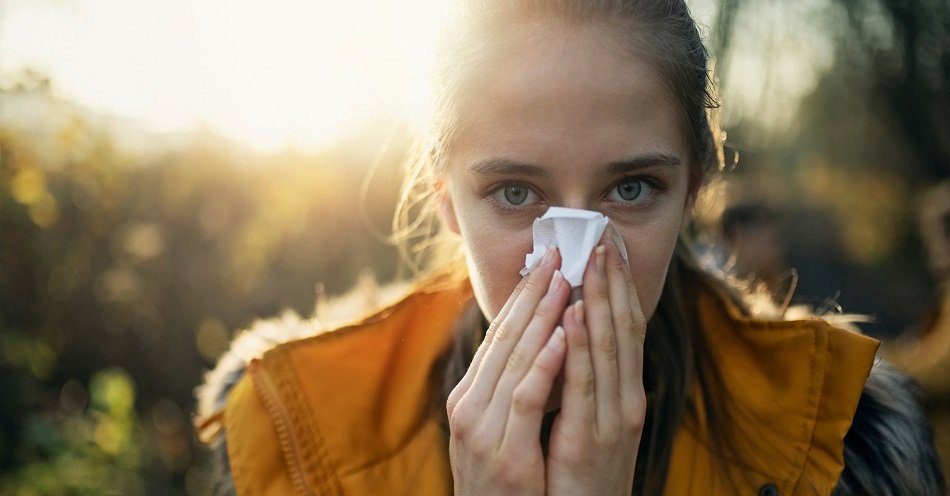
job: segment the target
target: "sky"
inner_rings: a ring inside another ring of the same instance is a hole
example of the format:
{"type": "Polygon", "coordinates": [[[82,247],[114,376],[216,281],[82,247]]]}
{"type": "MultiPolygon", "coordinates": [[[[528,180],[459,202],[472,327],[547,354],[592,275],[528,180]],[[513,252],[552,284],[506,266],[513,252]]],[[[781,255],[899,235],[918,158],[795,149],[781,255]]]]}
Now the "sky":
{"type": "Polygon", "coordinates": [[[443,2],[437,0],[322,2],[299,1],[187,0],[140,1],[126,0],[0,0],[0,74],[8,77],[28,67],[51,78],[56,96],[104,113],[134,118],[158,132],[178,132],[207,127],[258,148],[276,148],[289,144],[311,149],[330,145],[348,131],[382,115],[399,115],[424,93],[426,64],[443,2]]]}
{"type": "MultiPolygon", "coordinates": [[[[242,0],[0,0],[0,78],[8,79],[28,67],[50,78],[55,95],[99,113],[133,119],[154,132],[185,132],[206,128],[256,149],[273,150],[290,146],[302,149],[327,148],[354,131],[372,124],[407,121],[425,102],[428,65],[439,20],[445,14],[446,0],[252,1],[242,0]]],[[[747,56],[734,57],[728,75],[743,87],[735,109],[746,108],[769,79],[761,71],[763,60],[750,50],[747,56]]],[[[800,48],[773,47],[768,56],[784,74],[776,82],[790,88],[792,100],[810,88],[808,71],[800,71],[801,59],[816,59],[802,54],[800,48]]],[[[692,7],[699,21],[708,24],[714,13],[714,2],[697,0],[692,7]]],[[[748,24],[758,29],[770,29],[770,23],[757,20],[748,24]]],[[[783,16],[772,15],[771,25],[788,25],[783,16]]],[[[772,106],[771,121],[788,114],[772,106]]],[[[803,40],[814,40],[814,32],[797,35],[803,40]]],[[[768,10],[761,15],[768,21],[768,10]]]]}

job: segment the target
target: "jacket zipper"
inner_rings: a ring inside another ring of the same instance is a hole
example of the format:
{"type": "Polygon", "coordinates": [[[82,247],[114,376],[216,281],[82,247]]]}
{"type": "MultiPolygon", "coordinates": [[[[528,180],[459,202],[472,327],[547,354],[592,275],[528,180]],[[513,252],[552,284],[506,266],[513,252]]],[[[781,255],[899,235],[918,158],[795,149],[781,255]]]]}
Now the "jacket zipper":
{"type": "Polygon", "coordinates": [[[300,494],[316,496],[316,492],[310,484],[302,467],[303,463],[299,442],[290,430],[291,426],[290,416],[285,405],[281,400],[276,386],[271,377],[261,365],[258,360],[253,360],[249,368],[255,383],[261,394],[264,405],[271,414],[276,431],[286,457],[288,471],[293,484],[300,494]]]}

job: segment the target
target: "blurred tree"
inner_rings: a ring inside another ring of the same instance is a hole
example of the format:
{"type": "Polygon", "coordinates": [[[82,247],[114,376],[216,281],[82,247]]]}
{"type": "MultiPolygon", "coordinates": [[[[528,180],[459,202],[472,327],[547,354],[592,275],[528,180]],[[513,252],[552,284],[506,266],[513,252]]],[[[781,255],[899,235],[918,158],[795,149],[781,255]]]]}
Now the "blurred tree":
{"type": "Polygon", "coordinates": [[[289,307],[306,316],[313,312],[319,289],[331,294],[345,291],[366,267],[385,279],[395,275],[396,251],[378,240],[363,221],[386,226],[396,191],[400,147],[386,156],[364,202],[358,194],[367,164],[345,150],[318,154],[258,154],[204,135],[151,154],[132,153],[117,145],[108,127],[74,107],[56,100],[45,85],[16,85],[0,92],[0,106],[51,109],[54,118],[20,119],[40,126],[21,125],[15,118],[0,121],[0,398],[0,494],[204,494],[203,455],[196,447],[188,418],[193,409],[192,389],[228,344],[234,331],[289,307]]]}
{"type": "Polygon", "coordinates": [[[942,0],[811,0],[792,5],[777,1],[721,0],[713,26],[712,49],[717,57],[731,144],[743,152],[739,168],[731,174],[731,202],[760,201],[786,212],[790,259],[801,275],[798,293],[803,299],[821,302],[838,294],[846,310],[870,314],[878,319],[868,330],[881,335],[895,334],[915,319],[927,297],[927,278],[914,221],[915,197],[927,186],[950,175],[950,4],[942,0]],[[802,95],[795,105],[781,107],[783,90],[798,85],[802,95]],[[787,128],[761,119],[761,115],[788,119],[787,128]],[[754,89],[762,92],[760,98],[744,101],[754,89]],[[760,66],[749,66],[748,58],[766,62],[760,66]]]}
{"type": "MultiPolygon", "coordinates": [[[[815,89],[802,109],[815,108],[813,112],[803,114],[798,129],[815,129],[817,134],[828,130],[828,122],[851,118],[891,122],[888,130],[894,133],[885,145],[906,143],[905,149],[913,153],[902,162],[890,165],[899,168],[914,182],[932,181],[950,175],[950,4],[942,0],[828,0],[807,3],[814,6],[806,16],[782,16],[783,21],[795,23],[821,22],[833,41],[834,63],[822,77],[827,80],[842,79],[845,85],[824,84],[815,89]],[[842,101],[841,105],[824,105],[842,101]]],[[[742,15],[753,8],[761,8],[762,3],[748,0],[720,0],[711,45],[721,67],[727,67],[749,50],[749,45],[736,46],[737,34],[748,28],[742,15]]],[[[867,144],[853,140],[845,143],[836,142],[830,147],[840,150],[867,144]]],[[[719,69],[725,87],[736,83],[728,79],[730,72],[719,69]]],[[[793,10],[774,2],[765,2],[780,10],[793,10]]],[[[806,26],[791,24],[789,31],[802,30],[806,26]]],[[[794,49],[793,40],[785,40],[785,49],[794,49]]],[[[766,66],[765,71],[781,71],[782,67],[766,66]]]]}

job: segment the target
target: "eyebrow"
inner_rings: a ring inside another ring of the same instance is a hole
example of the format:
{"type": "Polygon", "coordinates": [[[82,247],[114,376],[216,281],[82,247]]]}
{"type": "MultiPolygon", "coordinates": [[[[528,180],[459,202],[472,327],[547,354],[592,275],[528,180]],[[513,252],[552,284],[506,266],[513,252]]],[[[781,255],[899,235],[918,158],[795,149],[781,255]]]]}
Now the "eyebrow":
{"type": "Polygon", "coordinates": [[[550,175],[546,169],[540,166],[503,159],[492,158],[475,162],[468,167],[468,172],[472,174],[481,175],[518,175],[523,176],[546,177],[550,175]]]}
{"type": "MultiPolygon", "coordinates": [[[[497,158],[492,158],[472,163],[468,168],[469,173],[479,175],[518,175],[523,176],[546,177],[550,176],[549,170],[538,165],[497,158]]],[[[660,153],[648,153],[633,158],[612,162],[607,165],[604,172],[611,175],[623,175],[641,169],[649,167],[675,167],[681,165],[680,159],[672,155],[660,153]]]]}
{"type": "Polygon", "coordinates": [[[610,163],[607,167],[607,173],[614,175],[620,175],[632,172],[641,169],[649,167],[674,167],[682,165],[680,159],[674,156],[660,153],[649,153],[632,158],[610,163]]]}

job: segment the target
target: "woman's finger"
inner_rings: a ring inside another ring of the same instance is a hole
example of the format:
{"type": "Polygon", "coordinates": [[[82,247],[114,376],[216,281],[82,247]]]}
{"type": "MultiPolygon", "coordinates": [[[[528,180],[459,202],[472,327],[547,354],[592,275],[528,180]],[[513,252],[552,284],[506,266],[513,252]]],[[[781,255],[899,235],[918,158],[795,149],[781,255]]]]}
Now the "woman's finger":
{"type": "Polygon", "coordinates": [[[530,368],[513,392],[508,420],[501,446],[501,452],[520,449],[526,443],[537,442],[546,404],[557,376],[564,362],[566,351],[565,330],[559,326],[551,334],[544,346],[537,354],[530,368]]]}
{"type": "Polygon", "coordinates": [[[638,398],[642,398],[642,375],[644,344],[646,325],[633,278],[616,247],[610,245],[607,249],[607,275],[610,304],[617,343],[620,406],[626,414],[637,407],[638,398]]]}
{"type": "Polygon", "coordinates": [[[545,255],[541,264],[530,273],[525,284],[505,318],[499,322],[493,334],[492,340],[483,355],[473,378],[464,394],[457,399],[457,403],[466,402],[473,411],[484,411],[489,404],[499,379],[508,363],[511,354],[531,320],[539,303],[547,292],[553,275],[560,263],[560,258],[555,248],[549,248],[545,255]]]}
{"type": "Polygon", "coordinates": [[[458,401],[465,393],[470,386],[473,380],[485,354],[491,343],[500,322],[504,321],[517,300],[530,275],[521,279],[499,313],[490,325],[483,340],[479,345],[473,358],[461,380],[453,389],[447,400],[447,410],[450,415],[458,401]]]}
{"type": "MultiPolygon", "coordinates": [[[[532,318],[508,357],[504,370],[498,380],[490,403],[485,414],[490,418],[506,418],[515,400],[515,392],[533,365],[537,356],[551,336],[561,317],[570,294],[570,288],[560,271],[556,271],[553,276],[547,293],[534,310],[532,318]]],[[[531,394],[523,391],[522,394],[531,394]]]]}
{"type": "Polygon", "coordinates": [[[590,336],[590,353],[594,374],[594,389],[596,401],[597,421],[598,428],[609,432],[619,424],[619,394],[617,352],[617,336],[614,328],[606,269],[606,247],[600,244],[594,251],[584,277],[583,290],[585,311],[584,320],[590,336]]]}
{"type": "Polygon", "coordinates": [[[563,319],[567,351],[564,367],[564,382],[561,397],[561,410],[557,420],[560,424],[585,429],[589,428],[596,420],[595,389],[594,369],[591,360],[589,334],[584,321],[585,307],[584,300],[579,300],[565,310],[563,319]]]}

